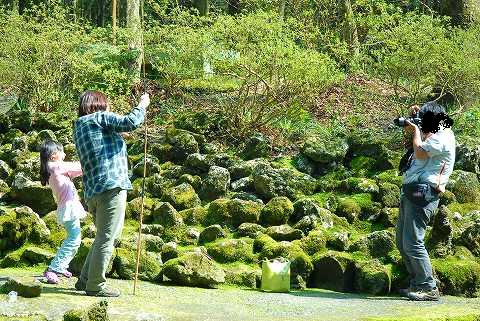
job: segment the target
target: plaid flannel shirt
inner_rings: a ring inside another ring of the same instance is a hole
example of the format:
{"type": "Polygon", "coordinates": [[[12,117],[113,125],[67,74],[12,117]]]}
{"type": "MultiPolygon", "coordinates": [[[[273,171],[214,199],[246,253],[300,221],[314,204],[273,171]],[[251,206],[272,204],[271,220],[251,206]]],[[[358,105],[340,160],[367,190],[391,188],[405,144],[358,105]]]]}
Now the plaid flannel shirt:
{"type": "Polygon", "coordinates": [[[128,163],[126,145],[123,139],[119,133],[131,131],[139,127],[144,120],[145,112],[145,107],[141,104],[136,107],[127,115],[123,116],[110,112],[97,112],[87,115],[81,117],[76,120],[74,130],[74,140],[82,168],[83,172],[83,182],[84,196],[87,200],[96,194],[115,188],[119,187],[126,190],[133,189],[128,175],[128,163]]]}

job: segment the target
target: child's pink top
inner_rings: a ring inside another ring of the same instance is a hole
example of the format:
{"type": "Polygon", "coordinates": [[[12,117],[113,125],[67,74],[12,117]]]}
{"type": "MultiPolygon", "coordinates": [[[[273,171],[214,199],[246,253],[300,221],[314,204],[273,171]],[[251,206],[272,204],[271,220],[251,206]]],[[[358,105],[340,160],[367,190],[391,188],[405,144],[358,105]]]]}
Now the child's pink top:
{"type": "Polygon", "coordinates": [[[51,188],[55,199],[57,203],[57,219],[60,224],[72,220],[85,217],[86,214],[81,203],[76,189],[71,179],[82,175],[82,170],[79,162],[72,162],[56,161],[54,162],[48,162],[48,169],[50,174],[49,181],[49,185],[51,188]]]}

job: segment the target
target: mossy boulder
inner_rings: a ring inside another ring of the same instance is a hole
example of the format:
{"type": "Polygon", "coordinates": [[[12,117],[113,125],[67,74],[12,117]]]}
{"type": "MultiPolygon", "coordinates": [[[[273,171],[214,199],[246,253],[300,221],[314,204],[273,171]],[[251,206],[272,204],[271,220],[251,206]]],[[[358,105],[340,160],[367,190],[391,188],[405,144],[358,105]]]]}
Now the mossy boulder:
{"type": "Polygon", "coordinates": [[[350,198],[339,198],[338,205],[336,211],[336,215],[337,215],[341,217],[345,217],[349,223],[353,223],[359,216],[362,210],[359,204],[354,199],[350,198]]]}
{"type": "Polygon", "coordinates": [[[5,208],[5,212],[0,217],[0,253],[10,250],[17,249],[27,242],[35,244],[42,244],[47,242],[50,232],[45,223],[33,210],[25,206],[13,208],[5,208]]]}
{"type": "Polygon", "coordinates": [[[317,253],[321,251],[325,250],[326,247],[327,237],[324,231],[318,229],[310,232],[307,236],[303,237],[300,241],[300,246],[308,255],[312,256],[317,253]]]}
{"type": "Polygon", "coordinates": [[[356,268],[355,273],[354,286],[357,292],[375,295],[388,294],[391,289],[391,272],[389,268],[381,264],[379,260],[374,259],[374,260],[358,262],[355,267],[356,268]]]}
{"type": "Polygon", "coordinates": [[[41,294],[43,287],[41,283],[35,282],[33,278],[23,277],[16,277],[14,278],[10,277],[0,288],[0,293],[8,294],[9,292],[13,291],[17,292],[18,295],[26,298],[30,298],[39,297],[41,294]]]}
{"type": "Polygon", "coordinates": [[[392,161],[392,158],[387,147],[385,146],[385,142],[377,135],[373,135],[373,133],[366,130],[365,131],[355,132],[348,137],[348,150],[345,156],[346,160],[351,160],[359,156],[374,158],[376,161],[374,168],[377,170],[385,170],[392,169],[395,167],[392,161]]]}
{"type": "Polygon", "coordinates": [[[386,207],[394,208],[395,207],[399,207],[400,201],[400,189],[397,185],[390,183],[382,183],[381,185],[380,183],[379,194],[379,201],[386,207]]]}
{"type": "Polygon", "coordinates": [[[220,225],[217,224],[206,227],[200,234],[198,244],[202,244],[214,241],[218,239],[219,238],[223,238],[227,236],[226,233],[220,225]]]}
{"type": "Polygon", "coordinates": [[[10,176],[12,172],[12,168],[8,165],[8,163],[2,160],[0,160],[0,179],[5,180],[7,180],[10,176]]]}
{"type": "Polygon", "coordinates": [[[452,231],[453,229],[449,219],[452,215],[446,206],[442,205],[434,216],[432,225],[433,227],[428,235],[426,245],[428,250],[430,254],[436,257],[445,257],[451,253],[452,249],[452,231]]]}
{"type": "Polygon", "coordinates": [[[292,202],[286,197],[275,197],[270,200],[262,210],[261,213],[260,220],[263,225],[269,226],[286,224],[288,221],[290,216],[293,212],[294,208],[292,202]]]}
{"type": "Polygon", "coordinates": [[[451,191],[455,194],[457,200],[461,203],[480,203],[480,183],[476,174],[474,173],[457,170],[451,174],[448,184],[447,182],[447,189],[451,191]]]}
{"type": "Polygon", "coordinates": [[[317,174],[317,171],[318,165],[312,160],[305,155],[301,153],[298,153],[293,160],[293,164],[297,170],[308,175],[313,176],[317,174]]]}
{"type": "Polygon", "coordinates": [[[233,265],[227,265],[223,266],[225,274],[225,284],[233,285],[244,288],[248,288],[255,289],[257,282],[257,276],[262,273],[260,269],[256,269],[248,265],[242,264],[237,264],[233,265]]]}
{"type": "Polygon", "coordinates": [[[9,199],[26,205],[32,208],[37,213],[44,215],[56,209],[56,204],[50,187],[41,185],[40,182],[34,182],[29,179],[22,173],[17,173],[14,178],[11,186],[11,190],[8,196],[9,199]]]}
{"type": "Polygon", "coordinates": [[[454,193],[448,190],[447,190],[439,195],[440,200],[439,205],[447,205],[458,202],[457,201],[457,200],[454,193]]]}
{"type": "Polygon", "coordinates": [[[202,186],[200,192],[200,197],[204,200],[210,201],[226,195],[228,189],[230,185],[230,175],[227,169],[217,166],[213,166],[209,169],[208,173],[202,182],[202,186]]]}
{"type": "Polygon", "coordinates": [[[345,231],[331,231],[331,232],[327,234],[326,246],[331,249],[338,251],[346,251],[349,249],[350,245],[349,233],[345,231]]]}
{"type": "Polygon", "coordinates": [[[177,210],[182,210],[197,207],[201,205],[200,199],[194,189],[189,183],[183,183],[179,185],[172,188],[165,194],[164,199],[166,201],[173,205],[177,210]]]}
{"type": "Polygon", "coordinates": [[[374,258],[386,257],[395,247],[394,236],[390,231],[385,230],[381,230],[370,233],[363,237],[362,237],[351,245],[349,250],[353,252],[360,251],[369,255],[374,258]]]}
{"type": "Polygon", "coordinates": [[[462,137],[457,143],[455,164],[455,168],[465,171],[480,174],[480,145],[477,137],[462,137]]]}
{"type": "Polygon", "coordinates": [[[302,153],[309,158],[314,161],[323,165],[337,164],[341,164],[343,160],[346,155],[348,149],[348,145],[346,140],[341,138],[334,138],[330,137],[326,138],[315,136],[307,138],[302,148],[302,153]]]}
{"type": "MultiPolygon", "coordinates": [[[[154,174],[162,172],[161,171],[160,163],[159,159],[154,156],[150,155],[147,154],[146,159],[146,176],[150,176],[154,174]]],[[[138,177],[143,177],[144,171],[145,159],[143,155],[142,156],[138,158],[135,162],[132,167],[132,171],[135,176],[138,177]]]]}
{"type": "Polygon", "coordinates": [[[306,234],[319,226],[321,226],[320,221],[318,217],[313,215],[308,215],[310,216],[305,216],[299,221],[293,225],[293,228],[296,229],[300,230],[306,234]]]}
{"type": "Polygon", "coordinates": [[[465,245],[474,255],[479,256],[480,256],[480,223],[476,222],[476,223],[466,228],[461,237],[463,245],[465,245]]]}
{"type": "Polygon", "coordinates": [[[286,224],[282,225],[268,227],[266,230],[266,234],[267,234],[275,240],[278,241],[291,241],[295,240],[300,239],[304,236],[304,234],[301,230],[295,229],[290,226],[286,224]]]}
{"type": "MultiPolygon", "coordinates": [[[[84,238],[81,242],[80,246],[75,256],[72,260],[69,265],[69,270],[75,275],[80,275],[83,266],[94,240],[88,238],[84,238]]],[[[111,275],[113,271],[113,264],[115,257],[115,251],[114,251],[108,265],[106,274],[111,275]]]]}
{"type": "Polygon", "coordinates": [[[384,183],[388,183],[393,184],[399,187],[399,188],[402,186],[403,182],[403,177],[399,175],[399,173],[397,169],[389,169],[391,170],[387,170],[375,175],[374,177],[379,185],[384,183]]]}
{"type": "Polygon", "coordinates": [[[162,225],[158,224],[144,224],[146,225],[142,225],[142,233],[146,234],[153,235],[161,237],[164,233],[165,228],[162,225]]]}
{"type": "Polygon", "coordinates": [[[199,153],[196,153],[188,155],[185,161],[185,166],[195,172],[201,173],[208,172],[209,168],[213,165],[213,158],[208,155],[204,155],[199,153]]]}
{"type": "Polygon", "coordinates": [[[368,176],[369,174],[375,170],[376,163],[377,163],[376,159],[372,157],[362,156],[356,156],[351,159],[348,165],[348,166],[352,171],[355,175],[355,176],[362,177],[368,176]]]}
{"type": "MultiPolygon", "coordinates": [[[[130,219],[137,219],[140,217],[142,202],[142,197],[137,197],[127,203],[125,214],[125,218],[130,219]]],[[[147,197],[144,197],[143,221],[147,223],[151,222],[153,218],[152,214],[155,208],[158,204],[159,200],[147,197]]]]}
{"type": "Polygon", "coordinates": [[[399,212],[399,208],[383,208],[381,211],[377,221],[379,223],[386,227],[395,227],[398,219],[399,212]]]}
{"type": "Polygon", "coordinates": [[[33,246],[28,246],[23,252],[21,256],[21,259],[26,262],[28,262],[28,265],[35,265],[43,263],[50,263],[50,261],[54,258],[55,254],[48,250],[41,248],[33,246]]]}
{"type": "Polygon", "coordinates": [[[172,259],[176,258],[180,255],[180,251],[176,242],[167,242],[169,243],[165,243],[162,247],[161,257],[163,262],[166,262],[172,259]]]}
{"type": "Polygon", "coordinates": [[[239,261],[247,263],[253,263],[254,259],[253,250],[253,240],[249,239],[229,239],[225,240],[219,240],[206,246],[209,255],[216,261],[220,263],[230,263],[239,261]]]}
{"type": "Polygon", "coordinates": [[[40,168],[40,156],[38,152],[22,151],[20,154],[13,158],[11,162],[15,172],[17,173],[20,172],[24,173],[28,178],[35,181],[40,180],[40,174],[39,176],[40,168]]]}
{"type": "Polygon", "coordinates": [[[154,224],[159,224],[167,228],[169,227],[180,226],[184,224],[181,215],[179,215],[175,208],[171,204],[167,202],[160,202],[154,209],[152,215],[154,224]]]}
{"type": "Polygon", "coordinates": [[[229,206],[231,199],[221,198],[213,201],[208,205],[207,214],[205,218],[205,225],[211,225],[216,224],[227,225],[231,220],[231,215],[229,210],[229,206]]]}
{"type": "Polygon", "coordinates": [[[254,191],[254,181],[252,177],[245,177],[237,180],[231,183],[231,190],[235,192],[247,192],[254,191]]]}
{"type": "Polygon", "coordinates": [[[199,153],[199,145],[195,138],[193,134],[183,130],[179,130],[174,128],[169,128],[166,132],[166,137],[167,141],[172,147],[171,154],[172,152],[172,159],[176,161],[185,161],[189,154],[199,153]]]}
{"type": "Polygon", "coordinates": [[[237,180],[243,178],[248,177],[252,174],[255,167],[260,163],[267,164],[267,161],[262,159],[254,159],[256,160],[251,160],[247,161],[239,162],[229,167],[228,168],[232,180],[237,180]]]}
{"type": "Polygon", "coordinates": [[[313,271],[309,281],[311,287],[327,289],[340,292],[349,292],[353,291],[354,287],[355,263],[354,259],[349,253],[330,251],[323,253],[319,253],[314,256],[312,260],[313,264],[313,271]]]}
{"type": "Polygon", "coordinates": [[[39,131],[34,142],[33,146],[31,146],[31,149],[38,152],[40,151],[40,147],[43,142],[48,141],[58,141],[58,140],[54,132],[50,129],[44,129],[39,131]]]}
{"type": "Polygon", "coordinates": [[[256,223],[259,221],[261,210],[262,212],[263,205],[257,202],[253,201],[249,201],[234,199],[229,202],[228,206],[228,210],[230,214],[231,219],[231,223],[233,227],[237,227],[244,223],[256,223]]]}
{"type": "Polygon", "coordinates": [[[177,258],[170,260],[164,264],[162,274],[172,281],[175,284],[189,286],[209,288],[214,288],[225,282],[225,272],[218,265],[203,254],[195,252],[189,252],[177,258]]]}
{"type": "Polygon", "coordinates": [[[63,321],[109,321],[110,319],[108,313],[108,302],[104,300],[95,303],[88,307],[84,309],[76,309],[70,310],[65,313],[63,317],[63,321]]]}
{"type": "Polygon", "coordinates": [[[190,225],[204,225],[207,215],[207,210],[203,207],[198,206],[198,207],[191,208],[181,211],[178,212],[179,214],[182,218],[185,224],[190,225]]]}
{"type": "Polygon", "coordinates": [[[258,224],[252,223],[243,223],[238,227],[237,231],[240,236],[245,237],[255,238],[259,236],[260,234],[265,233],[266,229],[262,226],[258,224]]]}
{"type": "Polygon", "coordinates": [[[291,221],[294,223],[298,222],[300,219],[306,216],[320,216],[320,211],[321,211],[320,207],[317,203],[312,200],[307,198],[303,198],[296,201],[293,205],[293,212],[291,216],[291,221]]]}
{"type": "Polygon", "coordinates": [[[202,178],[200,176],[196,175],[186,174],[184,174],[180,176],[181,177],[177,180],[176,184],[181,184],[185,183],[189,184],[196,190],[200,190],[202,182],[202,178]]]}
{"type": "Polygon", "coordinates": [[[450,295],[472,297],[478,297],[480,294],[480,264],[472,257],[460,259],[459,257],[454,256],[450,256],[442,259],[432,259],[432,264],[436,274],[440,282],[439,287],[444,294],[450,295]]]}
{"type": "Polygon", "coordinates": [[[260,133],[256,133],[250,137],[246,140],[244,148],[242,154],[245,159],[252,159],[260,157],[267,157],[270,152],[272,148],[270,143],[267,137],[260,133]]]}
{"type": "Polygon", "coordinates": [[[339,187],[342,191],[350,193],[379,193],[379,187],[374,180],[366,178],[350,177],[345,180],[341,181],[339,187]]]}
{"type": "MultiPolygon", "coordinates": [[[[130,280],[134,279],[136,268],[136,251],[131,249],[117,248],[115,258],[113,262],[113,268],[117,274],[121,279],[130,280]]],[[[160,253],[144,252],[140,254],[139,274],[138,274],[140,280],[153,281],[157,279],[161,271],[162,263],[160,253]]]]}

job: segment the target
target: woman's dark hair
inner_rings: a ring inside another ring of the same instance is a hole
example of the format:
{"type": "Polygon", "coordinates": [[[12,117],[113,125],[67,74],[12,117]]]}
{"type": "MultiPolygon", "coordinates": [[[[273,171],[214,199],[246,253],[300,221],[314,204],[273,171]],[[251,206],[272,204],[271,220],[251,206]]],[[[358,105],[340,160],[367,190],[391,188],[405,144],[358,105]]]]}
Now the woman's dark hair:
{"type": "Polygon", "coordinates": [[[79,103],[78,114],[79,117],[94,113],[98,111],[106,111],[109,105],[106,96],[102,93],[98,91],[85,91],[80,97],[79,103]]]}
{"type": "Polygon", "coordinates": [[[421,128],[422,132],[427,133],[435,133],[439,131],[441,127],[446,128],[450,128],[453,124],[453,120],[447,115],[444,107],[436,102],[432,101],[433,102],[428,102],[422,106],[419,112],[419,115],[422,120],[421,124],[421,128]]]}
{"type": "Polygon", "coordinates": [[[48,168],[48,162],[53,154],[57,152],[63,152],[63,147],[61,144],[51,141],[46,141],[41,144],[40,150],[40,176],[41,184],[45,186],[48,182],[50,175],[48,168]]]}

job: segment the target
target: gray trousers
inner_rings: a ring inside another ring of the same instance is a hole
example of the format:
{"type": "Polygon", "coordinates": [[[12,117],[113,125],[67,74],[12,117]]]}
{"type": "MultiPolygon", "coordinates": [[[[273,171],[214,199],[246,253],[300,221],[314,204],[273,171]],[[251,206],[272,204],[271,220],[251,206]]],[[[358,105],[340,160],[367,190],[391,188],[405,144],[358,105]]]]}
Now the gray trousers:
{"type": "Polygon", "coordinates": [[[396,229],[396,244],[402,256],[403,260],[410,275],[410,287],[418,289],[430,290],[436,287],[436,282],[433,276],[432,268],[429,256],[424,243],[424,239],[427,225],[432,218],[439,204],[439,200],[432,201],[427,206],[423,207],[418,206],[409,201],[402,192],[400,203],[400,209],[396,229]]]}
{"type": "Polygon", "coordinates": [[[96,228],[96,233],[94,241],[89,251],[85,262],[83,266],[79,280],[81,283],[86,284],[86,290],[94,292],[104,289],[106,285],[106,273],[112,254],[115,240],[120,237],[124,222],[127,195],[127,191],[119,188],[115,188],[95,195],[87,202],[89,212],[93,215],[96,228]]]}

